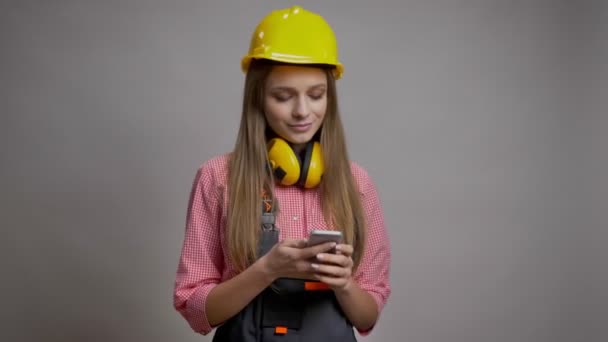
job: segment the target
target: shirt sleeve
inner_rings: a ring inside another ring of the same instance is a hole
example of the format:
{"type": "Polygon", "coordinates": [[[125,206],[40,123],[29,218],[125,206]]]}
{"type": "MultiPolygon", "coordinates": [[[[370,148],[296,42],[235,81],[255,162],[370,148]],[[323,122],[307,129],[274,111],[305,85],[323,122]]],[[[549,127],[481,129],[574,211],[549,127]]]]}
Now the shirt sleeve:
{"type": "Polygon", "coordinates": [[[221,222],[221,205],[218,186],[214,179],[212,170],[208,163],[202,165],[197,172],[191,190],[186,218],[186,229],[174,287],[174,308],[183,316],[194,331],[205,335],[211,332],[213,328],[208,321],[206,309],[206,300],[209,293],[221,280],[221,276],[224,265],[219,230],[221,222]]]}
{"type": "MultiPolygon", "coordinates": [[[[387,232],[385,227],[384,216],[378,194],[374,184],[365,171],[361,170],[363,175],[360,185],[362,204],[366,219],[367,227],[367,233],[364,251],[360,264],[354,275],[355,280],[361,288],[369,293],[375,301],[378,307],[378,313],[381,313],[391,293],[390,281],[389,277],[391,257],[390,245],[387,232]]],[[[357,331],[363,336],[368,335],[373,328],[366,331],[357,331]]]]}

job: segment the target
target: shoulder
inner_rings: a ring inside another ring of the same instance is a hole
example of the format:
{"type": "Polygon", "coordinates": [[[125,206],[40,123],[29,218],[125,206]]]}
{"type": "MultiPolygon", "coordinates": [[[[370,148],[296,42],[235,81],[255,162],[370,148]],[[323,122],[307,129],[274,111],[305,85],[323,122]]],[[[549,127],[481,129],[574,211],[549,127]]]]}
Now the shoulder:
{"type": "Polygon", "coordinates": [[[374,186],[373,181],[370,176],[367,170],[361,165],[354,161],[350,161],[351,172],[355,181],[355,182],[358,187],[360,192],[364,194],[368,193],[374,186]]]}
{"type": "Polygon", "coordinates": [[[231,153],[226,153],[224,154],[215,156],[207,160],[200,164],[197,171],[196,180],[198,182],[210,183],[214,185],[222,185],[226,184],[228,180],[228,176],[229,164],[231,153]]]}
{"type": "Polygon", "coordinates": [[[199,167],[199,169],[209,172],[216,172],[214,173],[220,172],[220,173],[225,171],[227,172],[229,164],[231,153],[224,153],[226,154],[217,155],[203,162],[199,167]]]}

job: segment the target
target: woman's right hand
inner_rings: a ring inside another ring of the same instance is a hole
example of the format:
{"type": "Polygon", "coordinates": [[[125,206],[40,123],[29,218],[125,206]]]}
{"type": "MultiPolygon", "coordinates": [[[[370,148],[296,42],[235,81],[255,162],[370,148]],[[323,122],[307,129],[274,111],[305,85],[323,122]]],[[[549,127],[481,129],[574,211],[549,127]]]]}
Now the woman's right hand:
{"type": "Polygon", "coordinates": [[[259,260],[262,264],[262,268],[272,282],[278,278],[294,278],[316,280],[314,273],[315,269],[311,268],[312,261],[317,254],[326,252],[332,249],[336,244],[332,242],[307,247],[307,240],[300,240],[286,239],[276,244],[259,260]]]}

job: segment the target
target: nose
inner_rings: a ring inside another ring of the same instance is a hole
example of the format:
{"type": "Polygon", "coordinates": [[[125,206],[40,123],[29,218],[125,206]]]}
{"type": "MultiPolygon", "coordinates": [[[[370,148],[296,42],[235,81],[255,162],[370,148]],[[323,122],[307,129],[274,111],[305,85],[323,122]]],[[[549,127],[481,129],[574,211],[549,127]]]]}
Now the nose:
{"type": "Polygon", "coordinates": [[[304,118],[308,116],[310,114],[311,110],[310,104],[307,99],[306,96],[299,96],[293,112],[292,115],[297,118],[304,118]]]}

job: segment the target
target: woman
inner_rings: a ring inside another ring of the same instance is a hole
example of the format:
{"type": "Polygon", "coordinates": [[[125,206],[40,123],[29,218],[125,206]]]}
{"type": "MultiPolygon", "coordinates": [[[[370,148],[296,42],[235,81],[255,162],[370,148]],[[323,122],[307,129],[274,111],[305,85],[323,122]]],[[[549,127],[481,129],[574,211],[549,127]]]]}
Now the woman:
{"type": "Polygon", "coordinates": [[[241,66],[246,75],[241,123],[234,151],[211,159],[198,168],[189,202],[185,237],[175,283],[174,305],[196,332],[207,334],[217,327],[213,341],[323,341],[328,340],[355,341],[353,326],[362,334],[369,334],[390,294],[389,276],[390,250],[379,200],[374,184],[364,169],[348,159],[343,129],[338,109],[335,80],[341,77],[344,68],[337,59],[337,47],[333,31],[323,17],[297,6],[291,8],[272,11],[258,25],[252,37],[249,52],[242,60],[241,66]],[[306,244],[311,230],[334,230],[343,232],[342,243],[306,244]]]}

